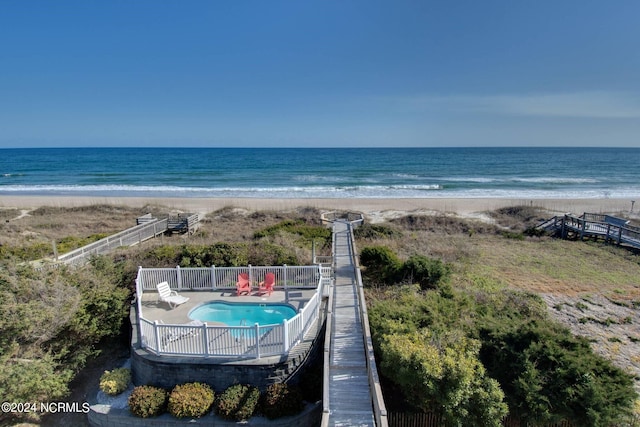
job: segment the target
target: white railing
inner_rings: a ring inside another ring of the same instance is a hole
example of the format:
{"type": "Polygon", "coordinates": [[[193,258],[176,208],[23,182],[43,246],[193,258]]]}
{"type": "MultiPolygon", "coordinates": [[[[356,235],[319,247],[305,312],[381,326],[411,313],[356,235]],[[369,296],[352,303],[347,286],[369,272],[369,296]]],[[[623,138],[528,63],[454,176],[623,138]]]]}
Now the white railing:
{"type": "MultiPolygon", "coordinates": [[[[258,358],[286,353],[297,341],[291,342],[285,339],[286,330],[291,322],[296,323],[296,317],[277,325],[229,326],[215,326],[204,323],[200,325],[167,325],[140,318],[140,328],[141,342],[143,347],[160,355],[214,357],[258,358]]],[[[295,335],[299,331],[293,331],[290,335],[295,335]]]]}
{"type": "Polygon", "coordinates": [[[141,242],[154,237],[165,232],[167,228],[167,219],[162,220],[158,220],[154,222],[141,224],[102,239],[82,247],[59,256],[57,260],[68,264],[75,265],[85,263],[90,256],[102,254],[119,247],[130,246],[141,243],[141,242]]]}
{"type": "Polygon", "coordinates": [[[256,358],[285,354],[301,341],[320,313],[322,292],[325,280],[318,266],[307,266],[257,267],[200,268],[185,268],[139,269],[136,285],[138,294],[139,333],[141,346],[160,355],[215,357],[256,358]],[[248,272],[253,282],[264,280],[266,272],[273,272],[276,276],[276,289],[316,289],[315,293],[298,313],[292,318],[280,324],[268,325],[226,326],[202,324],[185,324],[171,325],[145,319],[142,311],[141,296],[144,290],[156,292],[155,284],[166,280],[174,290],[206,290],[235,289],[238,273],[248,272]]]}
{"type": "Polygon", "coordinates": [[[139,267],[137,281],[142,291],[156,291],[156,285],[161,282],[167,282],[172,290],[180,291],[185,290],[218,290],[235,289],[239,273],[248,273],[251,283],[258,283],[264,280],[266,274],[270,272],[274,273],[276,280],[275,289],[302,288],[317,288],[319,279],[331,272],[329,268],[316,265],[310,266],[250,266],[244,267],[221,267],[185,268],[145,268],[139,267]]]}

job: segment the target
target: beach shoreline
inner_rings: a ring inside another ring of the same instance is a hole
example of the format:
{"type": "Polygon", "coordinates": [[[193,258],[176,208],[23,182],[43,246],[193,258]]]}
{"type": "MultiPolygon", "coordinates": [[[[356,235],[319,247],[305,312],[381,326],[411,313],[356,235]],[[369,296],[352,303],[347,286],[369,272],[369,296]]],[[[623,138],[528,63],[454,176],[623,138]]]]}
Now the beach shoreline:
{"type": "Polygon", "coordinates": [[[405,213],[431,213],[454,214],[462,216],[474,216],[501,208],[512,206],[530,206],[545,209],[552,215],[567,213],[580,214],[584,213],[631,214],[636,217],[639,206],[631,213],[631,200],[614,198],[572,199],[525,199],[503,198],[322,198],[296,198],[286,199],[264,198],[174,198],[98,196],[12,196],[0,196],[0,208],[33,209],[44,206],[57,207],[76,207],[102,204],[127,206],[137,208],[148,206],[162,206],[178,212],[188,212],[203,215],[228,207],[243,209],[250,211],[288,211],[303,207],[309,207],[329,211],[333,210],[359,212],[369,216],[378,216],[385,212],[390,215],[405,213]]]}

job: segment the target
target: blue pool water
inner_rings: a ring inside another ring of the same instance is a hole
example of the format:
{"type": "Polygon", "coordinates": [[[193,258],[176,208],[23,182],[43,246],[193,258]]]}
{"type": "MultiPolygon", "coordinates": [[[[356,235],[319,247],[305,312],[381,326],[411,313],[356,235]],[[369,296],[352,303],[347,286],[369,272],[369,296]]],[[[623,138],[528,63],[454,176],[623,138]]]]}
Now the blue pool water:
{"type": "Polygon", "coordinates": [[[287,304],[259,303],[235,303],[215,301],[204,304],[192,309],[189,313],[189,317],[194,320],[199,320],[205,322],[220,322],[230,326],[252,326],[256,323],[263,325],[269,325],[280,324],[286,319],[290,319],[297,314],[295,309],[291,306],[287,304]]]}

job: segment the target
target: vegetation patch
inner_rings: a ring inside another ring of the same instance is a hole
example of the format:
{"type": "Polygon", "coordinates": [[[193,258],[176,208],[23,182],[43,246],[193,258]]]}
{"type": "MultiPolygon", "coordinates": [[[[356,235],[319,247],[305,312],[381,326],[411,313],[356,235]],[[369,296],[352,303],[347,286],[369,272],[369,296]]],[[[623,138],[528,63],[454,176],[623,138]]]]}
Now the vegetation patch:
{"type": "Polygon", "coordinates": [[[131,373],[129,369],[125,368],[118,368],[111,371],[105,371],[100,379],[99,386],[102,391],[107,394],[113,396],[120,394],[126,390],[131,380],[131,373]]]}
{"type": "Polygon", "coordinates": [[[168,397],[167,391],[161,388],[147,385],[142,385],[134,388],[128,399],[129,408],[132,414],[141,418],[146,418],[158,416],[166,412],[168,397]]]}
{"type": "Polygon", "coordinates": [[[587,340],[575,336],[548,318],[545,303],[536,295],[506,289],[495,291],[455,290],[448,294],[432,291],[422,291],[417,287],[393,287],[369,293],[369,315],[376,354],[382,369],[382,375],[404,394],[404,400],[418,410],[436,412],[454,423],[465,425],[499,425],[507,407],[510,415],[529,423],[544,424],[566,419],[583,426],[607,426],[623,420],[629,413],[636,397],[631,376],[593,352],[587,340]]]}
{"type": "Polygon", "coordinates": [[[360,264],[365,268],[364,275],[373,283],[380,285],[404,283],[418,283],[422,289],[446,289],[451,273],[451,266],[438,259],[430,258],[420,255],[413,255],[403,263],[392,250],[384,246],[363,247],[360,256],[360,264]]]}
{"type": "Polygon", "coordinates": [[[259,390],[255,386],[238,384],[229,387],[221,394],[216,401],[215,406],[216,413],[224,419],[239,421],[243,421],[249,419],[254,413],[259,404],[260,396],[259,390]]]}
{"type": "Polygon", "coordinates": [[[301,393],[297,387],[292,387],[284,383],[276,383],[268,386],[266,390],[261,397],[261,403],[260,405],[261,411],[268,419],[274,419],[282,417],[295,415],[304,409],[304,404],[301,393]]]}
{"type": "Polygon", "coordinates": [[[273,236],[281,232],[296,234],[309,241],[316,239],[324,241],[330,241],[331,237],[331,230],[327,227],[315,225],[309,225],[305,220],[301,219],[293,220],[289,219],[255,232],[253,238],[258,239],[273,236]]]}
{"type": "Polygon", "coordinates": [[[215,399],[215,392],[206,384],[195,382],[180,385],[176,385],[169,395],[168,400],[168,411],[177,418],[199,418],[207,414],[211,409],[215,399]]]}
{"type": "Polygon", "coordinates": [[[391,238],[399,238],[403,236],[402,232],[396,228],[385,224],[373,224],[365,223],[355,229],[354,234],[355,238],[360,239],[366,239],[373,240],[391,238]]]}

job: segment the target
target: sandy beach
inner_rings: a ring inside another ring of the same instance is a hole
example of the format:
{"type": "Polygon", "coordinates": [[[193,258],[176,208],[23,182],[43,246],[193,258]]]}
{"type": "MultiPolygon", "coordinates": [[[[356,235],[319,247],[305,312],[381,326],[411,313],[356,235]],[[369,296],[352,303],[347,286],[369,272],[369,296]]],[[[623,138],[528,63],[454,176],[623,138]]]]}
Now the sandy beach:
{"type": "MultiPolygon", "coordinates": [[[[549,211],[550,216],[569,212],[574,214],[591,213],[629,214],[631,210],[631,200],[606,198],[594,199],[527,199],[475,198],[372,198],[364,199],[356,198],[310,199],[304,198],[291,199],[239,198],[163,198],[86,196],[82,197],[58,196],[0,196],[0,208],[34,209],[41,206],[68,207],[84,206],[96,204],[124,205],[141,208],[148,205],[164,206],[179,212],[191,212],[203,215],[227,207],[232,207],[255,211],[265,210],[274,211],[286,211],[301,207],[311,207],[323,210],[335,210],[360,212],[371,218],[387,218],[409,213],[449,213],[467,217],[480,216],[484,212],[510,206],[534,206],[543,208],[549,211]]],[[[637,216],[640,205],[634,207],[633,217],[637,216]]]]}

